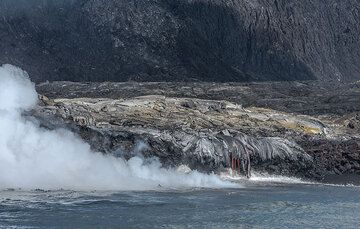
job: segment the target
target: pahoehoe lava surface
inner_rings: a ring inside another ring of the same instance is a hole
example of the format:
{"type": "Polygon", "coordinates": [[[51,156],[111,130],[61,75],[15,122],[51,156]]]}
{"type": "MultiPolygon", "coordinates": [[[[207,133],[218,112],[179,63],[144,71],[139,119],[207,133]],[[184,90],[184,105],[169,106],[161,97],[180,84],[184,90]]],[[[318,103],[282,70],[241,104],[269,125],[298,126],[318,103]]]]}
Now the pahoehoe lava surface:
{"type": "Polygon", "coordinates": [[[33,80],[39,82],[48,80],[91,81],[125,81],[129,80],[148,81],[188,81],[192,80],[219,81],[305,80],[312,79],[351,81],[360,79],[360,41],[357,37],[360,33],[360,2],[356,0],[307,0],[301,1],[291,0],[147,0],[0,0],[0,50],[0,64],[8,63],[16,65],[29,72],[33,80]]]}
{"type": "Polygon", "coordinates": [[[272,174],[294,176],[315,180],[324,180],[328,182],[358,183],[360,172],[360,146],[359,83],[346,84],[341,87],[332,85],[320,87],[316,84],[297,82],[287,82],[285,87],[278,87],[285,82],[241,83],[137,83],[132,82],[118,83],[111,82],[99,83],[52,82],[37,85],[37,92],[48,97],[41,96],[41,103],[31,114],[38,118],[44,127],[52,129],[65,124],[89,143],[95,150],[124,157],[131,157],[140,142],[145,143],[142,148],[142,152],[145,157],[157,156],[167,166],[189,165],[190,168],[208,172],[217,172],[230,167],[230,154],[240,159],[246,175],[250,170],[272,174]]]}

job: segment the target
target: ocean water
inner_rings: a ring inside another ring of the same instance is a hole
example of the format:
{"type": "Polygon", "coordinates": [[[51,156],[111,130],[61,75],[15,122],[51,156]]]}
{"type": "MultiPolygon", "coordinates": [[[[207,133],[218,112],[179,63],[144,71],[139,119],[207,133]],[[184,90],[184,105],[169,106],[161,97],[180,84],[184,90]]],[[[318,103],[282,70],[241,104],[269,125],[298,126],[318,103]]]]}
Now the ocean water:
{"type": "Polygon", "coordinates": [[[4,190],[0,192],[0,228],[360,228],[360,188],[356,187],[286,182],[279,183],[273,180],[262,181],[256,180],[244,182],[243,187],[234,189],[187,189],[147,191],[139,192],[97,192],[53,191],[35,190],[31,191],[11,190],[4,190]]]}

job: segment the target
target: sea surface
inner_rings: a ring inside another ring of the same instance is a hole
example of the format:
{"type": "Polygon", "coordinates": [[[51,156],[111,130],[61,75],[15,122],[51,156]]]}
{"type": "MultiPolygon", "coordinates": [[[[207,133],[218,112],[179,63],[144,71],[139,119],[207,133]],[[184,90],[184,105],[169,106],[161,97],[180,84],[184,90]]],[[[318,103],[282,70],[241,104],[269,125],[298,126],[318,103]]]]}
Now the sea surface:
{"type": "Polygon", "coordinates": [[[244,182],[242,188],[232,189],[198,189],[176,190],[163,190],[139,192],[80,192],[59,190],[53,191],[35,190],[31,191],[13,190],[4,190],[0,192],[0,228],[360,228],[360,188],[348,186],[333,186],[320,184],[268,182],[256,181],[258,182],[244,182]]]}

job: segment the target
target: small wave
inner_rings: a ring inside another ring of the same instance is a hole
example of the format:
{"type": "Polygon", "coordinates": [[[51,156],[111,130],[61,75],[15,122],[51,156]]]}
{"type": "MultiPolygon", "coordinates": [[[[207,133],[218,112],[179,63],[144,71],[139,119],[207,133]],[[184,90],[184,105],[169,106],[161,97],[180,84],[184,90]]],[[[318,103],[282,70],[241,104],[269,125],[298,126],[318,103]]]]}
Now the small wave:
{"type": "Polygon", "coordinates": [[[315,182],[307,181],[303,180],[299,178],[282,176],[278,175],[271,175],[264,173],[262,173],[252,172],[252,176],[249,178],[243,177],[245,176],[240,176],[236,174],[231,174],[231,172],[227,172],[220,175],[221,178],[227,180],[235,182],[245,183],[249,183],[262,184],[260,183],[267,184],[265,183],[272,184],[316,184],[315,182]]]}
{"type": "Polygon", "coordinates": [[[276,175],[262,174],[258,173],[254,173],[252,177],[248,180],[255,182],[277,183],[290,184],[315,184],[312,182],[303,180],[299,178],[293,177],[280,176],[276,175]]]}
{"type": "Polygon", "coordinates": [[[350,184],[352,183],[344,184],[337,184],[325,183],[314,181],[305,180],[300,178],[294,177],[290,177],[278,175],[270,175],[266,173],[264,173],[252,172],[252,176],[249,179],[243,176],[240,176],[236,174],[232,174],[231,171],[227,171],[229,172],[222,173],[220,176],[222,179],[234,182],[245,184],[270,184],[268,185],[275,184],[291,184],[314,185],[322,186],[339,187],[347,187],[360,188],[360,185],[350,184]]]}

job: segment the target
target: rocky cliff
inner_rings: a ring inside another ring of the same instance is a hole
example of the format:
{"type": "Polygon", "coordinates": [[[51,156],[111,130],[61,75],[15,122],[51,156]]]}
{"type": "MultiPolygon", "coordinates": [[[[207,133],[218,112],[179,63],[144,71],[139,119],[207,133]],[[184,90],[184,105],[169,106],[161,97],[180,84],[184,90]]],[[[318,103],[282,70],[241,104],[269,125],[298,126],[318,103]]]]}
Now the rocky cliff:
{"type": "Polygon", "coordinates": [[[0,0],[0,50],[0,64],[7,63],[14,64],[29,72],[33,80],[39,82],[49,80],[92,81],[126,81],[130,80],[149,81],[187,81],[191,80],[220,81],[306,80],[317,79],[324,81],[352,81],[360,79],[360,41],[357,37],[360,33],[360,2],[356,0],[306,0],[302,1],[292,0],[0,0]]]}
{"type": "Polygon", "coordinates": [[[283,90],[278,89],[278,83],[229,84],[195,83],[86,83],[57,82],[37,85],[38,92],[49,97],[41,97],[41,104],[31,114],[38,118],[44,127],[51,128],[66,126],[76,132],[98,151],[128,158],[134,153],[141,153],[146,157],[156,156],[162,161],[164,166],[176,166],[184,164],[191,168],[207,172],[218,172],[234,167],[232,159],[236,159],[237,167],[241,174],[249,176],[253,171],[280,175],[295,176],[315,180],[325,180],[333,183],[335,178],[342,183],[359,182],[360,168],[360,126],[359,103],[343,102],[349,95],[358,102],[360,94],[359,84],[350,84],[343,88],[321,88],[293,81],[283,90]],[[259,99],[267,102],[269,108],[261,108],[251,105],[243,105],[242,101],[252,102],[245,98],[259,99]],[[301,104],[300,109],[306,113],[311,112],[312,116],[299,113],[298,106],[289,106],[283,111],[272,109],[288,103],[284,102],[301,104]],[[329,112],[329,107],[336,107],[340,112],[329,112]],[[260,86],[267,89],[263,98],[264,90],[255,90],[260,86]],[[314,101],[330,101],[327,103],[312,104],[314,101]],[[297,98],[301,95],[302,99],[311,103],[303,103],[297,98]],[[231,98],[235,92],[240,97],[231,98]],[[298,92],[286,94],[286,90],[298,92]],[[209,95],[214,97],[205,99],[209,95]],[[351,179],[343,176],[351,176],[351,179]]]}

